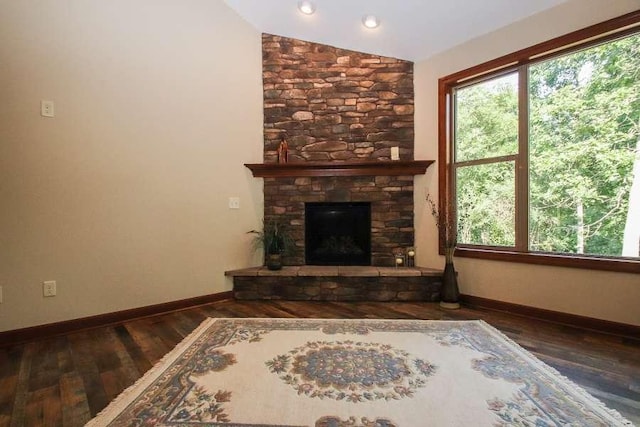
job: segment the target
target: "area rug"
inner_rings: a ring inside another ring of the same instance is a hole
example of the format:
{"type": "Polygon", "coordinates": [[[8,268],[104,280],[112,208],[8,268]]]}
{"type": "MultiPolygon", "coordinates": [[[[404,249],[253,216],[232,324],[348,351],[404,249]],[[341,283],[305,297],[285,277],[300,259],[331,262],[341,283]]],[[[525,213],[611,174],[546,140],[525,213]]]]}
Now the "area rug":
{"type": "Polygon", "coordinates": [[[311,426],[334,427],[502,426],[627,426],[631,424],[483,321],[356,320],[282,319],[208,319],[135,384],[124,392],[87,426],[311,426]]]}

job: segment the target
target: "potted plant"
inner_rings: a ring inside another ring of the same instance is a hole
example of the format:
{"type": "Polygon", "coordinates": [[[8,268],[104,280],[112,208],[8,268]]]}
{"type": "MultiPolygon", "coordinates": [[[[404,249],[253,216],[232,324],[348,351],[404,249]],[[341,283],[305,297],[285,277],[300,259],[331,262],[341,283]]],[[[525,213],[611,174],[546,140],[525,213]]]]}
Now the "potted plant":
{"type": "Polygon", "coordinates": [[[456,309],[460,308],[459,297],[459,290],[457,282],[457,275],[453,263],[453,259],[457,242],[457,230],[455,226],[455,222],[450,208],[448,208],[440,215],[435,203],[427,193],[426,199],[430,207],[431,213],[435,220],[439,232],[439,236],[443,237],[444,241],[445,268],[443,273],[440,306],[449,309],[456,309]]]}
{"type": "Polygon", "coordinates": [[[264,249],[264,260],[265,264],[269,270],[280,270],[282,267],[282,256],[290,251],[293,246],[294,242],[287,230],[285,225],[276,218],[268,221],[263,221],[263,226],[262,230],[252,230],[247,233],[254,234],[254,248],[257,249],[261,247],[264,249]]]}

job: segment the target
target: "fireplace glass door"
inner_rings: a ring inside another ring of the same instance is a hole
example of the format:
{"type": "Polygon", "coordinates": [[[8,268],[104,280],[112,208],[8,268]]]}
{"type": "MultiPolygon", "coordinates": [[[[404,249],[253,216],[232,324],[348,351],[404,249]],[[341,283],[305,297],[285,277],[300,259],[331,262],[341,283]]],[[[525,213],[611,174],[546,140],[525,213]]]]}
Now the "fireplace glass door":
{"type": "Polygon", "coordinates": [[[307,265],[371,265],[371,210],[370,203],[362,202],[347,203],[305,203],[305,261],[307,265]]]}

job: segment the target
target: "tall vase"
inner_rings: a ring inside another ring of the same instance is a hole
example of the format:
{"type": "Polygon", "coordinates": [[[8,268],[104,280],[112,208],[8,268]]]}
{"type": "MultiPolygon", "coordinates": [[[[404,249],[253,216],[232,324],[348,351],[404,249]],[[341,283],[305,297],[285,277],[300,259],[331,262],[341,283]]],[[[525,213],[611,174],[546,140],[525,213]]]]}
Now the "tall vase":
{"type": "Polygon", "coordinates": [[[446,260],[445,267],[442,279],[441,298],[440,307],[448,309],[460,309],[459,296],[459,292],[456,272],[452,261],[446,260]]]}

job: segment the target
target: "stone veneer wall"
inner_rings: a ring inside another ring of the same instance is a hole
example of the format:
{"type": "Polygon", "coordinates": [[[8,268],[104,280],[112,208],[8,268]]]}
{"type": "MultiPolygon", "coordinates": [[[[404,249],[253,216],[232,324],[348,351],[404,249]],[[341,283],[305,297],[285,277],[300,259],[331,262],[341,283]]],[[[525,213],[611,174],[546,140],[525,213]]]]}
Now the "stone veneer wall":
{"type": "Polygon", "coordinates": [[[372,266],[393,266],[393,250],[400,248],[406,248],[414,245],[413,211],[413,176],[377,177],[310,177],[288,178],[265,178],[264,189],[265,219],[275,216],[285,216],[296,243],[296,250],[284,260],[286,265],[304,265],[304,202],[371,202],[372,235],[371,240],[372,266]]]}
{"type": "Polygon", "coordinates": [[[233,298],[243,300],[292,300],[315,301],[426,301],[434,302],[440,300],[441,277],[285,277],[263,277],[234,277],[233,298]]]}
{"type": "MultiPolygon", "coordinates": [[[[283,136],[289,144],[289,162],[325,161],[390,160],[390,147],[399,147],[401,160],[413,160],[414,128],[413,62],[367,54],[263,33],[264,141],[264,163],[277,162],[277,148],[283,136]]],[[[368,176],[361,177],[264,178],[265,216],[266,221],[277,216],[286,218],[296,241],[296,251],[284,260],[287,265],[304,265],[304,202],[329,202],[370,201],[372,217],[372,266],[393,265],[393,250],[414,245],[413,204],[413,176],[368,176]]]]}
{"type": "Polygon", "coordinates": [[[276,162],[277,150],[282,134],[286,134],[289,145],[290,161],[320,161],[366,159],[390,159],[390,147],[399,146],[401,159],[413,160],[414,109],[413,62],[355,52],[288,38],[263,34],[264,135],[265,139],[264,162],[276,162]]]}

